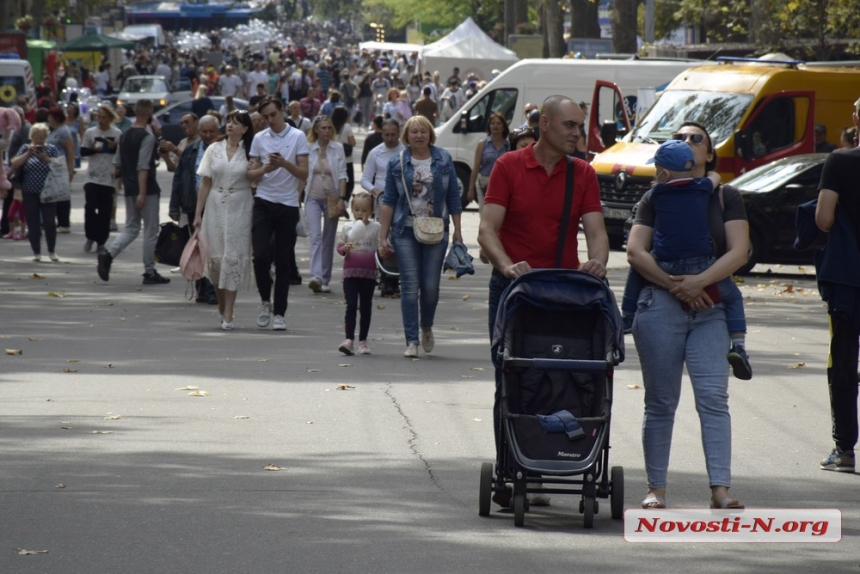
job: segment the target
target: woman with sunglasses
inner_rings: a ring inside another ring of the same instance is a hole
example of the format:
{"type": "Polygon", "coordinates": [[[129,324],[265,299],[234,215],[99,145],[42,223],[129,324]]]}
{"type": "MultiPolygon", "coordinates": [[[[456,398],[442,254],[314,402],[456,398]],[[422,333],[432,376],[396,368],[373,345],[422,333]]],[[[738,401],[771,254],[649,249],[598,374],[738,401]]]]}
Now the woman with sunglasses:
{"type": "Polygon", "coordinates": [[[310,269],[312,277],[307,286],[315,293],[331,293],[329,283],[331,279],[338,218],[345,213],[346,189],[348,179],[346,157],[343,145],[333,140],[335,129],[331,119],[323,115],[319,115],[315,119],[307,137],[309,146],[308,177],[301,192],[304,201],[310,242],[310,269]]]}
{"type": "Polygon", "coordinates": [[[488,137],[478,143],[475,153],[467,198],[470,203],[477,198],[479,205],[479,210],[482,211],[485,194],[490,174],[497,159],[511,149],[510,144],[507,139],[510,132],[507,122],[503,114],[496,112],[489,116],[487,127],[488,137]]]}
{"type": "MultiPolygon", "coordinates": [[[[666,508],[667,474],[675,412],[679,403],[683,371],[686,366],[691,381],[699,418],[711,493],[709,505],[713,508],[743,508],[742,504],[728,495],[731,484],[731,420],[728,407],[728,367],[725,350],[729,337],[724,302],[714,304],[712,285],[725,279],[746,262],[749,244],[749,228],[740,194],[732,187],[722,187],[707,198],[705,220],[710,242],[714,245],[713,264],[700,271],[694,269],[682,274],[670,274],[659,265],[654,253],[655,243],[661,239],[655,234],[655,188],[647,192],[640,203],[629,237],[627,250],[629,263],[647,282],[641,291],[632,330],[642,369],[645,407],[643,426],[643,442],[648,488],[642,507],[648,509],[666,508]]],[[[710,137],[704,127],[694,122],[686,122],[679,127],[673,139],[689,143],[693,161],[687,182],[703,177],[716,166],[716,157],[710,137]]],[[[677,208],[682,209],[683,196],[665,196],[678,203],[677,208]]],[[[666,176],[659,170],[657,181],[662,183],[666,176]]],[[[690,234],[704,232],[700,229],[689,229],[690,234]]]]}
{"type": "Polygon", "coordinates": [[[238,289],[250,289],[252,272],[251,228],[253,205],[253,197],[247,173],[254,132],[249,113],[243,110],[228,113],[226,125],[226,138],[209,145],[203,155],[197,173],[202,179],[198,192],[194,221],[200,236],[201,250],[204,254],[204,274],[211,282],[216,292],[222,329],[228,331],[233,329],[233,313],[238,289]]]}

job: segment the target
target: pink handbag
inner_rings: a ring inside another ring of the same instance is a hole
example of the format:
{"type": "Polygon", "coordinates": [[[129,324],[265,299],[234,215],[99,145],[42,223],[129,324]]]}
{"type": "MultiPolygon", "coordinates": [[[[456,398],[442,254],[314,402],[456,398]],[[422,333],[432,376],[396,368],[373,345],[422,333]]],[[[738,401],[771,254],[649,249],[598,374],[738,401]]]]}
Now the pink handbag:
{"type": "Polygon", "coordinates": [[[203,278],[203,259],[198,238],[198,234],[199,230],[195,230],[185,246],[180,259],[180,267],[182,276],[190,281],[195,281],[203,278]]]}

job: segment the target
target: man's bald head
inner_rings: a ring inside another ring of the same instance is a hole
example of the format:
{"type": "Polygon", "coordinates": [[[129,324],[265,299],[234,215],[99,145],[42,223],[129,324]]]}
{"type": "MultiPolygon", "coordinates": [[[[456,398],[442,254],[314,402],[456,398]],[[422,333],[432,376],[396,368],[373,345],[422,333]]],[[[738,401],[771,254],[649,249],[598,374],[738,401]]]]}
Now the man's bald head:
{"type": "Polygon", "coordinates": [[[545,100],[541,108],[541,114],[546,116],[551,119],[555,117],[565,103],[579,107],[571,98],[560,95],[554,95],[545,100]]]}

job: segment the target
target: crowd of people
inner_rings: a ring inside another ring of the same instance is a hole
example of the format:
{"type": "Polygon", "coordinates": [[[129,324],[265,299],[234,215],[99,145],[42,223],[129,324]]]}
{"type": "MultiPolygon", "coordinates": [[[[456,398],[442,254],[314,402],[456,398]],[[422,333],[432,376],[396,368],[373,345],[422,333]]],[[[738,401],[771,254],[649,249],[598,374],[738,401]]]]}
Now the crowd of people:
{"type": "MultiPolygon", "coordinates": [[[[109,282],[113,261],[143,232],[143,283],[150,286],[170,282],[154,269],[161,192],[155,176],[159,160],[173,173],[169,217],[196,230],[203,254],[205,279],[196,284],[196,301],[218,305],[220,329],[232,331],[237,292],[255,287],[260,300],[256,326],[285,332],[289,287],[302,283],[294,253],[300,229],[308,233],[310,257],[308,287],[315,293],[331,293],[336,252],[342,258],[345,311],[342,354],[370,354],[369,337],[373,295],[379,276],[377,260],[396,255],[400,281],[382,278],[390,295],[399,292],[406,358],[435,350],[434,326],[443,262],[450,242],[462,242],[460,189],[450,153],[435,145],[435,127],[479,88],[476,78],[460,79],[457,68],[443,85],[437,72],[417,75],[415,59],[359,52],[330,43],[314,52],[299,44],[246,53],[224,47],[218,69],[199,53],[162,52],[155,69],[190,80],[196,106],[181,119],[187,137],[177,145],[160,140],[151,100],[141,100],[130,110],[104,103],[95,109],[90,126],[75,104],[19,111],[26,124],[9,156],[16,186],[8,213],[26,222],[34,260],[40,261],[43,230],[50,260],[57,261],[56,234],[69,229],[69,203],[39,201],[54,158],[62,158],[70,182],[81,157],[86,159],[84,251],[98,250],[97,276],[109,282]],[[353,127],[370,130],[363,149],[361,190],[354,192],[353,150],[357,144],[353,127]],[[108,245],[117,191],[124,195],[126,219],[122,232],[108,245]],[[249,98],[250,110],[214,110],[208,96],[249,98]]],[[[740,195],[713,173],[716,157],[709,133],[700,123],[685,122],[657,149],[655,185],[642,200],[628,240],[627,256],[636,282],[627,294],[629,326],[641,360],[644,394],[643,448],[648,485],[642,508],[665,509],[670,447],[684,368],[689,374],[700,419],[712,509],[744,508],[731,494],[731,420],[728,407],[729,366],[739,379],[753,376],[744,348],[745,318],[729,276],[747,261],[749,229],[740,195]]],[[[491,337],[503,291],[513,280],[536,268],[578,269],[604,280],[609,252],[595,172],[582,156],[586,105],[555,95],[538,106],[526,104],[522,125],[513,130],[501,113],[488,117],[486,136],[477,146],[468,196],[479,201],[481,258],[490,265],[488,324],[491,337]],[[580,262],[575,231],[559,240],[564,217],[584,231],[587,257],[580,262]],[[573,197],[569,213],[562,213],[571,172],[573,197]]],[[[820,465],[826,470],[854,471],[853,449],[857,439],[857,313],[831,304],[834,367],[829,370],[836,448],[820,465]]],[[[837,200],[843,200],[856,229],[860,229],[848,164],[856,157],[856,148],[828,158],[815,223],[826,232],[834,226],[837,200]]],[[[500,437],[502,371],[496,368],[495,432],[500,437]]],[[[153,68],[153,58],[142,52],[131,60],[137,74],[153,68]]],[[[98,90],[110,90],[110,74],[100,76],[98,90]]],[[[494,501],[509,506],[510,493],[497,492],[494,501]]]]}

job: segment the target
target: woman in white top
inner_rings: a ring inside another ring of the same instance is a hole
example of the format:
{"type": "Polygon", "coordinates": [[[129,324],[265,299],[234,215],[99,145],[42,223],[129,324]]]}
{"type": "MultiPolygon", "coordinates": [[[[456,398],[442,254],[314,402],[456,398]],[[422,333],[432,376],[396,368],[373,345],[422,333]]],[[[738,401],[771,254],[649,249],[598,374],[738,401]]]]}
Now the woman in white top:
{"type": "Polygon", "coordinates": [[[103,252],[110,232],[111,213],[114,206],[115,184],[113,160],[122,131],[114,125],[118,118],[116,112],[108,105],[100,105],[97,114],[98,125],[86,130],[81,143],[81,156],[88,157],[87,172],[87,181],[84,186],[85,197],[84,227],[86,239],[83,250],[89,253],[95,243],[99,252],[103,252]]]}
{"type": "Polygon", "coordinates": [[[203,177],[200,184],[194,221],[199,231],[199,238],[204,261],[204,274],[212,283],[216,291],[223,330],[233,330],[233,311],[238,289],[250,289],[252,272],[251,243],[251,230],[253,203],[250,181],[247,176],[248,161],[254,133],[249,114],[244,110],[228,113],[226,128],[227,138],[208,145],[196,173],[203,177]]]}
{"type": "MultiPolygon", "coordinates": [[[[339,143],[343,146],[345,156],[347,177],[345,199],[345,205],[349,203],[350,198],[354,189],[355,182],[353,160],[353,150],[356,144],[353,130],[349,122],[349,113],[347,108],[337,108],[333,111],[331,121],[334,128],[333,140],[339,143]]],[[[347,215],[344,209],[344,215],[347,215]]]]}
{"type": "Polygon", "coordinates": [[[327,116],[319,115],[315,119],[307,138],[309,146],[308,178],[302,191],[305,207],[310,243],[310,269],[312,277],[308,285],[314,293],[329,293],[338,218],[345,212],[347,172],[344,148],[340,143],[333,141],[334,129],[333,123],[327,116]]]}

